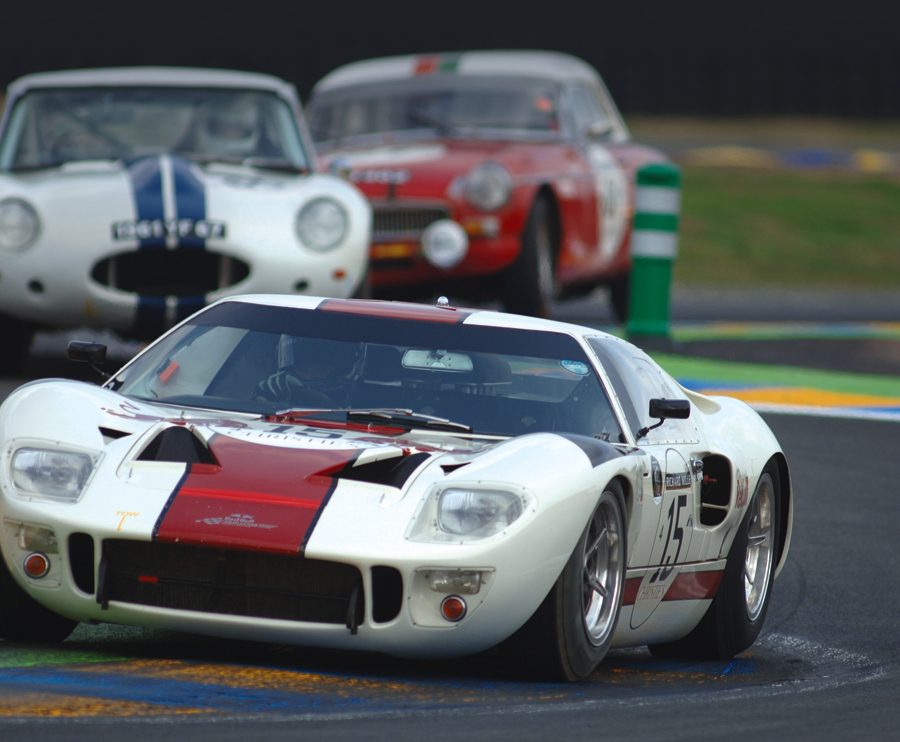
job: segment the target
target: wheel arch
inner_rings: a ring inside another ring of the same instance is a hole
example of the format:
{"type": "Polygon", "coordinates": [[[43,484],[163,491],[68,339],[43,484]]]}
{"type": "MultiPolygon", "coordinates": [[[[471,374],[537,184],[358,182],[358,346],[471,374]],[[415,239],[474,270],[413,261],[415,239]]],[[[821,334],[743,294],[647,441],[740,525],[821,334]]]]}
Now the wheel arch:
{"type": "Polygon", "coordinates": [[[778,576],[785,562],[789,549],[792,532],[793,518],[793,496],[790,473],[786,458],[783,453],[779,452],[770,457],[765,469],[772,469],[777,476],[777,483],[779,498],[779,517],[778,540],[775,561],[776,566],[774,577],[778,576]]]}

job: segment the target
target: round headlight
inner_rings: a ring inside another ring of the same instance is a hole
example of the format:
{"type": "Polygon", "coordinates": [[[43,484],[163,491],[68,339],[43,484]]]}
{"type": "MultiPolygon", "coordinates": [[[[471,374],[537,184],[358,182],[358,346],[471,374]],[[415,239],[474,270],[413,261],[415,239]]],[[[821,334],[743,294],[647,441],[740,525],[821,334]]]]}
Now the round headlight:
{"type": "Polygon", "coordinates": [[[421,239],[423,254],[428,261],[437,267],[446,269],[457,265],[466,255],[468,248],[468,238],[463,228],[457,223],[451,220],[439,220],[429,225],[424,231],[421,239]]]}
{"type": "Polygon", "coordinates": [[[465,184],[465,197],[476,208],[486,211],[498,210],[508,202],[512,189],[512,179],[507,169],[498,163],[486,162],[477,167],[467,176],[465,184]]]}
{"type": "Polygon", "coordinates": [[[303,243],[308,247],[314,250],[323,252],[334,248],[344,239],[348,228],[348,219],[344,208],[335,200],[323,197],[312,200],[301,209],[297,216],[296,223],[297,234],[303,243]]]}
{"type": "Polygon", "coordinates": [[[40,224],[36,211],[28,202],[18,198],[8,198],[0,201],[0,249],[11,251],[23,250],[32,244],[38,236],[40,224]]]}

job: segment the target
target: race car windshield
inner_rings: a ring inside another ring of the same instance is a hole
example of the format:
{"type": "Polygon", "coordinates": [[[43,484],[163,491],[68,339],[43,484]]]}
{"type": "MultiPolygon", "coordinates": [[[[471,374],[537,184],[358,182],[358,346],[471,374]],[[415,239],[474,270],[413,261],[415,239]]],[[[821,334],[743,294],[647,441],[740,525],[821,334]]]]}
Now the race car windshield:
{"type": "Polygon", "coordinates": [[[557,111],[558,85],[549,81],[512,77],[465,77],[446,75],[417,77],[377,84],[350,87],[323,94],[310,102],[309,113],[313,138],[318,142],[332,142],[343,139],[392,133],[425,131],[447,136],[457,134],[495,136],[511,135],[557,136],[560,125],[557,111]]]}
{"type": "Polygon", "coordinates": [[[208,161],[286,163],[296,170],[307,169],[310,163],[289,105],[273,93],[246,90],[148,87],[104,87],[32,90],[20,99],[11,113],[0,148],[0,169],[20,171],[59,166],[71,162],[94,160],[128,160],[146,156],[169,154],[208,161]]]}
{"type": "Polygon", "coordinates": [[[404,427],[455,430],[468,434],[513,435],[543,431],[570,432],[620,442],[622,432],[600,380],[585,352],[575,339],[565,334],[389,318],[236,303],[223,303],[201,313],[148,350],[109,383],[127,397],[158,403],[250,413],[271,417],[289,411],[299,419],[303,410],[338,410],[349,423],[387,410],[395,417],[401,411],[404,427]],[[435,426],[436,418],[453,424],[435,426]]]}

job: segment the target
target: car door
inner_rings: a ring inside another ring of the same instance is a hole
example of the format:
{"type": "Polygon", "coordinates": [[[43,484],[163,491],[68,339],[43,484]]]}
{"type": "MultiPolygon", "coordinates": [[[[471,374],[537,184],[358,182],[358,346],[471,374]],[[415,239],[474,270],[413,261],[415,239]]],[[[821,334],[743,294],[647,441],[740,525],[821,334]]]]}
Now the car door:
{"type": "Polygon", "coordinates": [[[679,574],[679,565],[685,562],[696,531],[700,484],[693,462],[701,443],[700,431],[692,419],[669,419],[641,435],[637,433],[659,422],[649,417],[649,399],[686,399],[682,389],[642,351],[629,343],[613,338],[588,338],[589,344],[601,362],[622,409],[626,422],[645,458],[645,485],[639,495],[640,517],[629,530],[629,569],[645,569],[636,594],[631,621],[633,630],[644,623],[656,609],[679,574]]]}

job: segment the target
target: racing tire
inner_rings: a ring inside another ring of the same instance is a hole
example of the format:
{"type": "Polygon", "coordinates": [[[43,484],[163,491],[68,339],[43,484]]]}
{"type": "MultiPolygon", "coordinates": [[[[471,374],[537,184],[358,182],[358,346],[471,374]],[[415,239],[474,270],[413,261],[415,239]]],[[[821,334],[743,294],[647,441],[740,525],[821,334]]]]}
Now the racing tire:
{"type": "Polygon", "coordinates": [[[0,335],[3,339],[3,348],[0,354],[0,376],[5,377],[21,376],[24,372],[33,338],[37,328],[32,323],[16,318],[0,314],[0,335]]]}
{"type": "Polygon", "coordinates": [[[564,569],[546,598],[528,622],[513,638],[528,673],[545,680],[560,681],[580,680],[591,674],[605,657],[612,641],[621,605],[627,553],[624,497],[620,483],[611,482],[604,490],[564,569]]]}
{"type": "Polygon", "coordinates": [[[10,641],[36,643],[58,643],[66,639],[79,623],[50,611],[35,601],[21,589],[11,576],[1,555],[0,557],[0,638],[10,641]]]}
{"type": "Polygon", "coordinates": [[[615,320],[621,323],[625,323],[628,319],[630,295],[630,271],[611,280],[608,284],[610,303],[615,320]]]}
{"type": "Polygon", "coordinates": [[[730,659],[752,645],[760,633],[769,606],[775,569],[780,507],[780,484],[774,464],[769,464],[762,474],[730,550],[718,592],[703,618],[691,633],[677,641],[649,646],[651,653],[658,657],[686,659],[730,659]]]}
{"type": "Polygon", "coordinates": [[[509,312],[546,318],[550,316],[552,302],[558,293],[555,272],[554,232],[550,205],[546,198],[539,197],[534,202],[522,236],[520,253],[514,263],[501,275],[500,296],[504,309],[509,312]]]}

